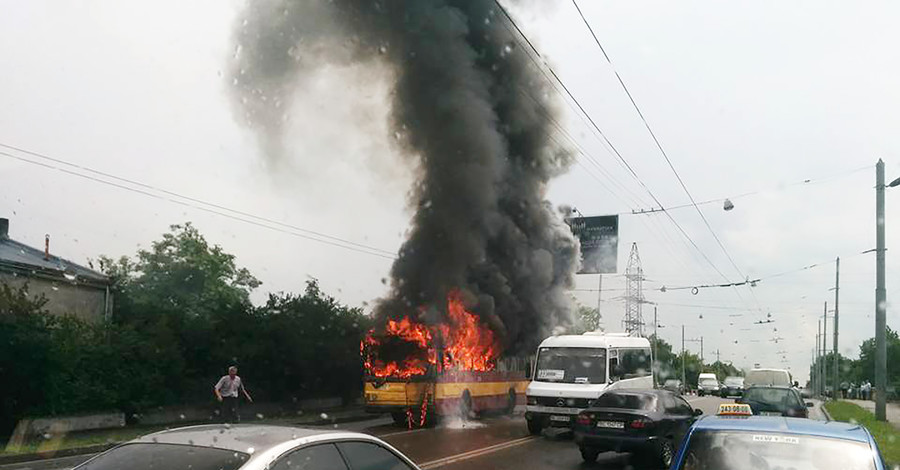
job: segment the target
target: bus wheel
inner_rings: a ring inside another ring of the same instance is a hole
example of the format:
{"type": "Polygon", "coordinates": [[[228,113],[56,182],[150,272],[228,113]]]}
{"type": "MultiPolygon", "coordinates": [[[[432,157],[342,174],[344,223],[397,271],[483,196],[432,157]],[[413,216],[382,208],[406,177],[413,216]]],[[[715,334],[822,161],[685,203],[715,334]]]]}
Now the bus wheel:
{"type": "Polygon", "coordinates": [[[460,414],[463,420],[468,420],[473,414],[472,405],[472,401],[471,396],[469,390],[465,390],[462,395],[460,401],[460,414]]]}
{"type": "Polygon", "coordinates": [[[517,396],[515,390],[511,388],[508,393],[508,402],[506,410],[505,410],[508,415],[514,414],[515,409],[517,400],[517,396]]]}
{"type": "Polygon", "coordinates": [[[392,412],[391,415],[393,422],[397,425],[406,427],[408,424],[407,413],[400,411],[398,412],[392,412]]]}

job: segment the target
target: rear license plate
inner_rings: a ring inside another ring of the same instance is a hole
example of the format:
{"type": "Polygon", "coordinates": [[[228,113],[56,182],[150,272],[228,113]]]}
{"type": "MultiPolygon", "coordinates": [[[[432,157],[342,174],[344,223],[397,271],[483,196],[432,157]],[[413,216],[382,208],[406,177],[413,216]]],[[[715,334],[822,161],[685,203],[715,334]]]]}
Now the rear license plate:
{"type": "Polygon", "coordinates": [[[570,416],[565,416],[554,415],[550,416],[550,421],[561,422],[570,422],[571,418],[570,416]]]}
{"type": "Polygon", "coordinates": [[[624,427],[624,422],[616,421],[598,421],[596,426],[600,428],[623,429],[624,427]]]}
{"type": "Polygon", "coordinates": [[[782,413],[778,412],[767,411],[764,411],[760,412],[760,415],[765,416],[782,416],[782,413]]]}

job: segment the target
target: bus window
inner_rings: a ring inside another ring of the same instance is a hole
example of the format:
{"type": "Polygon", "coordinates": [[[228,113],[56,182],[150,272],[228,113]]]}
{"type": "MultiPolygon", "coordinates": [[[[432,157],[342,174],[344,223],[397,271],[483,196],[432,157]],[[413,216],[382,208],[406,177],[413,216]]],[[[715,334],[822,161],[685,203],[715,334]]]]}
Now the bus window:
{"type": "Polygon", "coordinates": [[[610,376],[612,380],[618,380],[642,377],[651,375],[650,351],[648,349],[634,348],[627,349],[623,348],[617,350],[617,359],[610,359],[610,376]]]}

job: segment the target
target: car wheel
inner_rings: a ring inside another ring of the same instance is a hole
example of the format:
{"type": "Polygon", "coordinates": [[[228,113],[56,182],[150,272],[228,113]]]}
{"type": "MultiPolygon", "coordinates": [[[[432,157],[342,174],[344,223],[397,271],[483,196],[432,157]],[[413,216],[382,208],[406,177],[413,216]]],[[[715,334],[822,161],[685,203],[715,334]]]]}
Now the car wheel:
{"type": "Polygon", "coordinates": [[[583,460],[588,463],[596,462],[599,455],[599,450],[597,449],[585,447],[581,447],[580,449],[583,460]]]}
{"type": "Polygon", "coordinates": [[[536,418],[535,419],[527,420],[527,427],[530,434],[535,435],[540,435],[542,431],[543,427],[542,423],[536,418]]]}

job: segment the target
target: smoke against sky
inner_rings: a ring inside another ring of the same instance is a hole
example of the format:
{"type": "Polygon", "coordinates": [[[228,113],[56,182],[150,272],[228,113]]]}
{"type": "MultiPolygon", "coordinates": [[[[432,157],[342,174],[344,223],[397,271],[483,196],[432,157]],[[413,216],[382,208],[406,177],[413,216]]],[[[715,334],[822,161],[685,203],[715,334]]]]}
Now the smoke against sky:
{"type": "Polygon", "coordinates": [[[550,140],[548,127],[555,109],[544,89],[545,85],[524,52],[515,49],[516,42],[493,1],[420,1],[392,2],[344,1],[295,3],[273,0],[249,4],[237,24],[234,67],[236,114],[258,134],[266,158],[274,166],[283,165],[291,137],[284,130],[284,108],[307,72],[323,66],[376,61],[387,63],[395,81],[391,94],[391,130],[396,136],[398,149],[413,160],[419,172],[409,195],[414,212],[412,226],[391,271],[390,294],[376,307],[376,315],[391,317],[408,315],[425,306],[420,321],[437,322],[444,320],[440,306],[451,290],[463,287],[470,308],[498,333],[505,346],[522,351],[531,349],[556,326],[571,323],[570,289],[578,260],[576,240],[545,198],[546,182],[567,169],[571,155],[550,140]]]}

